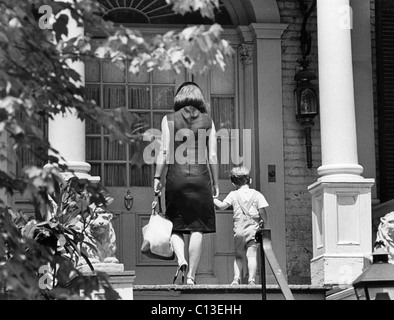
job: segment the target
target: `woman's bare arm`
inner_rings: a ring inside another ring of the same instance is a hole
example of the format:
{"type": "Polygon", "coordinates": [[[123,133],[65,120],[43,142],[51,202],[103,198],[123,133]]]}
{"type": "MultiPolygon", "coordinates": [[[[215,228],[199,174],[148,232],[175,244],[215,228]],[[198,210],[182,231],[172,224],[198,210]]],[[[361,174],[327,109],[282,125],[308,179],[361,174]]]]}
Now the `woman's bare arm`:
{"type": "MultiPolygon", "coordinates": [[[[166,116],[164,116],[162,120],[161,127],[161,135],[160,148],[156,163],[155,177],[161,177],[162,173],[167,165],[170,148],[170,133],[166,116]]],[[[154,179],[154,192],[156,193],[160,192],[160,191],[162,187],[161,181],[157,179],[154,179]]]]}
{"type": "Polygon", "coordinates": [[[211,131],[209,136],[208,151],[208,159],[211,173],[212,177],[213,189],[213,194],[214,198],[218,197],[219,195],[218,174],[218,169],[217,148],[217,141],[215,125],[214,124],[212,120],[212,126],[211,131]]]}

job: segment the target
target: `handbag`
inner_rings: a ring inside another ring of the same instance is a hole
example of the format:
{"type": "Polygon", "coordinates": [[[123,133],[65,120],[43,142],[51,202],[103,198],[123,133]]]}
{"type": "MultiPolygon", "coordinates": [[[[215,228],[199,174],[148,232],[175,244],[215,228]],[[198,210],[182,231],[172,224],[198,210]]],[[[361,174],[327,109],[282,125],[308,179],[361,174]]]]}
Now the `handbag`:
{"type": "Polygon", "coordinates": [[[143,238],[143,242],[141,248],[142,253],[150,258],[156,259],[167,260],[173,260],[175,256],[171,241],[172,228],[173,226],[172,222],[166,218],[162,211],[161,204],[161,200],[160,196],[156,195],[154,200],[152,203],[152,213],[150,217],[149,222],[142,228],[143,238]],[[156,212],[156,207],[158,207],[158,212],[156,212]]]}

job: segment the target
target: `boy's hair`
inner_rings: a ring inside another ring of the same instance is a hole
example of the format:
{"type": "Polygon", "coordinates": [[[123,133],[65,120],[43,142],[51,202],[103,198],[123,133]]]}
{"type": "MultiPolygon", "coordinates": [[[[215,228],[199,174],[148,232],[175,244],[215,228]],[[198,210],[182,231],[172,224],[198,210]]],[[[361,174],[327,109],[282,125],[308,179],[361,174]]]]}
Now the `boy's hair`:
{"type": "Polygon", "coordinates": [[[236,167],[232,169],[231,172],[230,178],[232,183],[233,183],[237,186],[241,186],[243,185],[250,184],[250,171],[248,168],[244,167],[236,167]]]}

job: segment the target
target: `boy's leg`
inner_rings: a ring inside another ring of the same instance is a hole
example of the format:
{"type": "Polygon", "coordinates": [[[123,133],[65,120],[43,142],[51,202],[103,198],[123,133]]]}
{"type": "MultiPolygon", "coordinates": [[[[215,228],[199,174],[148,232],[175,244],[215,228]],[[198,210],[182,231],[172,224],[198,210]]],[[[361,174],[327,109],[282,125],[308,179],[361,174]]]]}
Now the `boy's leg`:
{"type": "Polygon", "coordinates": [[[243,266],[243,260],[245,253],[244,251],[237,250],[234,262],[234,281],[238,281],[239,284],[243,276],[241,274],[243,266]]]}
{"type": "Polygon", "coordinates": [[[254,284],[255,282],[256,275],[257,271],[257,245],[255,242],[251,241],[247,243],[246,248],[247,246],[246,253],[248,269],[248,283],[254,284]]]}

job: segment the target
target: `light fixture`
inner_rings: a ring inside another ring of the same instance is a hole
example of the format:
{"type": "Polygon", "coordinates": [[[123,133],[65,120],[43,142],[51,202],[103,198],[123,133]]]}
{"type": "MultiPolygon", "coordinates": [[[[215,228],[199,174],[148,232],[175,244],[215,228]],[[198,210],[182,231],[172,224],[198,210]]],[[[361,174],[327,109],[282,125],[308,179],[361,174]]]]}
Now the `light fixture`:
{"type": "Polygon", "coordinates": [[[314,118],[319,114],[319,107],[318,88],[311,81],[316,80],[316,75],[308,69],[311,61],[308,57],[311,50],[311,35],[306,31],[306,27],[308,19],[316,7],[316,0],[313,0],[310,6],[303,0],[299,0],[300,10],[304,17],[302,27],[300,39],[301,44],[302,58],[298,59],[299,69],[294,78],[297,83],[296,89],[294,91],[294,96],[296,111],[296,119],[301,125],[305,127],[306,152],[307,164],[308,168],[312,168],[312,140],[311,135],[314,118]]]}
{"type": "Polygon", "coordinates": [[[305,129],[306,150],[307,162],[308,168],[312,168],[312,142],[311,135],[312,127],[314,124],[314,119],[319,113],[318,92],[318,88],[310,81],[317,79],[314,73],[308,70],[308,67],[310,60],[306,58],[303,58],[298,60],[302,68],[297,73],[294,78],[298,85],[294,91],[294,95],[296,111],[296,119],[305,129]]]}
{"type": "Polygon", "coordinates": [[[388,262],[388,252],[384,247],[383,242],[377,242],[375,249],[372,255],[372,264],[352,283],[358,300],[394,300],[394,265],[389,263],[388,262]]]}

